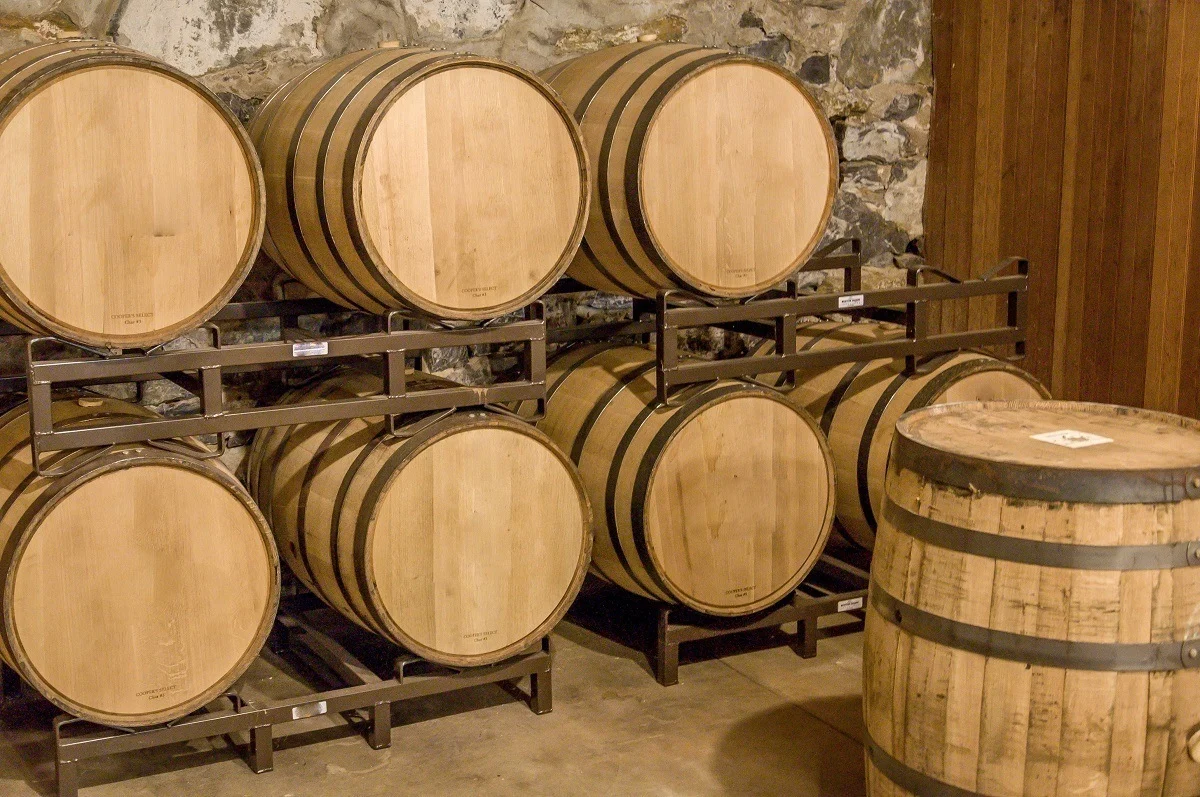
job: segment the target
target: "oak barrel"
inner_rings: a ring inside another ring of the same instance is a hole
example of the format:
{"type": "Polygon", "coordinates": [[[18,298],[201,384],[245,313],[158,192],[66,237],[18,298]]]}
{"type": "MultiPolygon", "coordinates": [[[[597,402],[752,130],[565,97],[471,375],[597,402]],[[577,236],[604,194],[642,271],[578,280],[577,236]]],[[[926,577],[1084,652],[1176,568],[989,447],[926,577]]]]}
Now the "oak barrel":
{"type": "Polygon", "coordinates": [[[580,124],[589,151],[595,182],[585,241],[570,270],[571,276],[599,290],[652,297],[661,289],[676,288],[724,297],[750,296],[784,280],[805,261],[822,236],[832,208],[838,177],[837,145],[823,111],[794,74],[769,62],[721,50],[676,43],[652,42],[615,46],[556,65],[542,74],[562,96],[580,124]]]}
{"type": "Polygon", "coordinates": [[[556,94],[534,75],[510,64],[477,56],[422,49],[381,48],[352,53],[316,67],[283,85],[263,106],[249,129],[263,160],[268,202],[266,252],[314,292],[343,305],[377,312],[405,308],[444,318],[479,319],[497,316],[532,302],[562,275],[581,240],[589,200],[587,159],[578,129],[556,94]]]}
{"type": "MultiPolygon", "coordinates": [[[[490,411],[472,410],[403,419],[409,430],[403,436],[387,437],[381,419],[357,419],[264,430],[257,435],[248,460],[247,479],[273,527],[283,559],[308,588],[347,618],[431,661],[454,666],[476,666],[497,662],[531,646],[562,618],[583,582],[591,549],[591,512],[578,475],[566,457],[531,424],[490,411]]],[[[299,391],[288,401],[317,402],[379,393],[381,379],[354,370],[299,391]]],[[[449,383],[415,373],[407,378],[409,391],[449,383]]]]}
{"type": "Polygon", "coordinates": [[[833,517],[833,472],[827,448],[809,415],[775,391],[748,382],[726,381],[683,388],[666,407],[657,404],[653,352],[641,346],[599,346],[571,350],[556,360],[549,370],[546,412],[539,425],[578,465],[596,514],[596,535],[592,566],[597,575],[635,594],[716,615],[739,616],[770,606],[790,594],[816,562],[827,540],[833,517]]]}
{"type": "MultiPolygon", "coordinates": [[[[38,476],[32,467],[27,405],[22,404],[0,417],[0,576],[3,580],[0,658],[47,698],[68,713],[93,721],[123,727],[141,726],[174,720],[204,706],[229,688],[257,656],[273,623],[279,595],[279,565],[274,543],[264,519],[241,484],[217,462],[155,447],[135,445],[43,455],[45,472],[66,471],[65,475],[38,476]]],[[[82,427],[101,419],[143,420],[157,415],[137,406],[109,398],[55,401],[52,411],[56,428],[82,427]]],[[[201,450],[198,444],[180,441],[175,445],[201,450]]]]}
{"type": "Polygon", "coordinates": [[[264,188],[256,154],[240,123],[211,92],[189,76],[147,55],[102,41],[70,40],[23,48],[0,59],[0,270],[0,316],[27,331],[57,336],[100,348],[146,348],[162,343],[202,324],[234,295],[254,262],[264,229],[264,188]]]}
{"type": "Polygon", "coordinates": [[[877,797],[901,795],[1166,795],[1190,797],[1200,793],[1200,497],[1200,423],[1174,415],[1097,404],[1026,401],[1006,403],[969,402],[927,408],[907,415],[898,423],[873,563],[865,632],[864,687],[869,793],[877,797]]]}
{"type": "MultiPolygon", "coordinates": [[[[838,529],[850,540],[865,549],[873,546],[877,519],[882,500],[888,453],[896,421],[907,411],[938,404],[976,400],[1012,400],[1049,398],[1049,392],[1031,375],[1012,364],[980,352],[962,351],[927,358],[919,364],[919,373],[906,374],[904,358],[847,363],[820,370],[797,373],[797,384],[789,395],[816,418],[829,443],[836,471],[838,529]]],[[[802,325],[797,332],[797,350],[819,350],[900,339],[906,335],[903,326],[880,322],[844,323],[825,321],[802,325]]],[[[778,374],[766,377],[769,384],[779,384],[778,374]]],[[[773,351],[774,343],[769,341],[760,351],[773,351]]]]}

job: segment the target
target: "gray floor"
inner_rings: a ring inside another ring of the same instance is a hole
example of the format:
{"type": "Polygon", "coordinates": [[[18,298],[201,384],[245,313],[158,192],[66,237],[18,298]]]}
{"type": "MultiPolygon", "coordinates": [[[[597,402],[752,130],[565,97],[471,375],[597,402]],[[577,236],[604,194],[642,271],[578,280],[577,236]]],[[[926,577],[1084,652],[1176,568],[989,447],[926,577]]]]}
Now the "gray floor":
{"type": "MultiPolygon", "coordinates": [[[[289,795],[583,795],[825,795],[847,797],[863,794],[861,711],[861,633],[822,641],[816,660],[802,660],[786,647],[767,648],[682,665],[679,685],[663,689],[652,679],[644,656],[567,622],[555,634],[554,712],[538,717],[498,687],[484,687],[451,697],[436,698],[397,707],[392,749],[375,751],[337,719],[315,718],[288,732],[299,735],[277,741],[274,772],[255,776],[221,740],[183,744],[89,764],[84,771],[82,797],[109,795],[289,795]]],[[[23,701],[0,712],[0,795],[53,795],[53,770],[46,729],[53,712],[39,702],[23,701]]],[[[283,696],[300,692],[290,674],[260,659],[246,678],[252,687],[268,696],[283,696]]],[[[696,654],[720,652],[700,647],[696,654]]]]}

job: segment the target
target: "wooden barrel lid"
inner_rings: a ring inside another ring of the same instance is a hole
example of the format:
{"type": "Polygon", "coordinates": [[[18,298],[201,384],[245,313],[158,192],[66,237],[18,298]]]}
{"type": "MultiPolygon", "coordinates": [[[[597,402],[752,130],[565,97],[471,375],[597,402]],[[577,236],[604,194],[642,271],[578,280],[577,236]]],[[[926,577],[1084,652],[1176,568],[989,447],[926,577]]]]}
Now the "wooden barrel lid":
{"type": "Polygon", "coordinates": [[[690,284],[720,295],[740,295],[775,284],[788,276],[809,255],[821,237],[832,209],[838,175],[836,148],[823,112],[795,78],[765,62],[733,56],[694,71],[664,99],[646,131],[638,182],[648,233],[664,256],[690,284]]]}
{"type": "Polygon", "coordinates": [[[582,483],[571,465],[543,434],[523,423],[479,412],[465,414],[429,440],[383,484],[379,502],[370,522],[371,539],[365,544],[365,568],[379,604],[406,646],[420,655],[431,653],[439,661],[458,659],[468,665],[473,656],[495,661],[499,651],[515,652],[548,630],[561,618],[581,585],[591,553],[591,515],[582,483]]]}
{"type": "Polygon", "coordinates": [[[59,706],[75,714],[114,725],[144,725],[175,718],[204,705],[228,686],[257,654],[269,630],[278,597],[278,561],[263,520],[248,497],[228,474],[216,477],[213,470],[182,457],[148,453],[151,460],[117,461],[76,480],[58,480],[68,487],[43,506],[7,562],[5,589],[7,635],[36,688],[59,706]]]}
{"type": "Polygon", "coordinates": [[[965,402],[931,407],[906,414],[898,423],[892,454],[893,466],[921,474],[941,483],[973,491],[1037,500],[1094,503],[1172,503],[1187,499],[1200,499],[1200,422],[1166,413],[1102,404],[1055,401],[1021,401],[1017,402],[965,402]]]}
{"type": "Polygon", "coordinates": [[[826,444],[808,415],[776,394],[738,384],[702,393],[702,404],[690,410],[685,404],[658,434],[636,478],[633,501],[635,509],[643,505],[647,550],[667,585],[692,608],[726,615],[750,604],[770,605],[795,588],[824,548],[832,523],[834,505],[832,466],[826,444]]]}
{"type": "Polygon", "coordinates": [[[440,69],[399,93],[378,117],[359,158],[358,208],[374,259],[395,274],[397,283],[421,306],[442,307],[465,314],[505,306],[531,293],[542,293],[564,272],[582,237],[589,197],[587,168],[582,141],[568,113],[551,91],[533,76],[506,64],[473,58],[440,69]]]}
{"type": "Polygon", "coordinates": [[[49,80],[36,78],[3,107],[0,133],[0,213],[0,276],[10,300],[55,334],[92,345],[131,347],[155,345],[201,323],[233,294],[251,265],[262,235],[262,182],[253,148],[234,117],[211,94],[168,67],[128,50],[92,48],[79,50],[76,62],[66,61],[49,80]]]}

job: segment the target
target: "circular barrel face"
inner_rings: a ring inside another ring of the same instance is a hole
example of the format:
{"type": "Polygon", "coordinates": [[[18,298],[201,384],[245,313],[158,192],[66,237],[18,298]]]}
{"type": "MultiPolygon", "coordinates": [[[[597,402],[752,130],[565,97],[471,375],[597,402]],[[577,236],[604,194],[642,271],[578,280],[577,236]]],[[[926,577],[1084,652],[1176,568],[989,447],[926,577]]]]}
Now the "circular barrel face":
{"type": "Polygon", "coordinates": [[[261,232],[259,167],[232,117],[215,107],[215,101],[174,75],[153,68],[105,64],[72,70],[39,87],[17,106],[6,109],[0,132],[0,266],[11,299],[57,335],[96,345],[153,345],[200,323],[237,288],[257,249],[261,232]]]}
{"type": "Polygon", "coordinates": [[[665,98],[646,132],[638,184],[648,232],[664,256],[690,284],[720,295],[740,295],[784,280],[820,239],[831,210],[837,176],[836,158],[822,111],[795,82],[768,65],[745,60],[728,60],[699,71],[665,98]]]}
{"type": "MultiPolygon", "coordinates": [[[[1200,423],[1174,415],[1099,404],[1049,401],[974,402],[943,405],[905,415],[896,427],[902,441],[897,443],[916,456],[923,452],[947,454],[961,459],[964,478],[971,462],[1010,464],[1044,470],[1111,472],[1115,475],[1200,468],[1200,423]]],[[[1200,470],[1195,472],[1196,485],[1182,485],[1200,497],[1200,470]]],[[[917,472],[926,472],[918,463],[917,472]]],[[[1115,494],[1110,500],[1121,501],[1115,494]]]]}
{"type": "Polygon", "coordinates": [[[485,64],[472,63],[441,69],[403,91],[385,110],[364,151],[359,200],[366,234],[380,261],[422,304],[468,314],[509,304],[547,287],[564,270],[582,234],[588,178],[580,141],[564,109],[528,76],[485,64]]]}
{"type": "Polygon", "coordinates": [[[244,498],[215,479],[189,468],[155,464],[109,470],[80,483],[53,505],[25,537],[25,546],[17,551],[8,580],[8,634],[24,672],[41,692],[61,707],[84,718],[124,727],[172,720],[202,706],[230,685],[259,651],[271,624],[278,596],[278,563],[263,523],[244,498]]]}
{"type": "Polygon", "coordinates": [[[581,584],[591,549],[590,511],[580,483],[566,459],[539,436],[506,423],[497,425],[468,424],[434,440],[398,470],[382,495],[372,522],[373,538],[367,548],[365,561],[382,611],[403,634],[403,642],[419,654],[436,661],[464,664],[489,663],[516,652],[544,633],[562,616],[581,584]]]}
{"type": "MultiPolygon", "coordinates": [[[[791,404],[761,392],[735,394],[712,403],[689,415],[664,445],[645,486],[644,509],[647,547],[665,583],[692,608],[720,614],[742,613],[780,601],[801,580],[823,549],[830,530],[833,508],[831,465],[826,447],[810,420],[791,404]]],[[[640,492],[634,485],[635,510],[640,492]]]]}

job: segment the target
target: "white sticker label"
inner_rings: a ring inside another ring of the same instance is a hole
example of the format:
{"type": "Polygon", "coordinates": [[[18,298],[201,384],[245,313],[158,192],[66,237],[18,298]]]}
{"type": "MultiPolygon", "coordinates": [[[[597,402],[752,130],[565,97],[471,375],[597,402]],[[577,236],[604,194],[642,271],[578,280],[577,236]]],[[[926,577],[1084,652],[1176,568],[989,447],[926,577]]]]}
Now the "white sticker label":
{"type": "Polygon", "coordinates": [[[838,297],[838,309],[846,309],[859,308],[864,307],[865,299],[863,294],[852,294],[838,297]]]}
{"type": "Polygon", "coordinates": [[[306,342],[293,344],[292,349],[292,356],[297,357],[320,356],[328,354],[328,341],[322,341],[320,342],[306,342]]]}
{"type": "Polygon", "coordinates": [[[837,605],[837,612],[847,612],[862,609],[864,602],[863,596],[849,599],[840,600],[837,605]]]}
{"type": "Polygon", "coordinates": [[[1115,442],[1110,438],[1075,430],[1064,429],[1030,436],[1032,439],[1071,449],[1076,449],[1115,442]]]}

